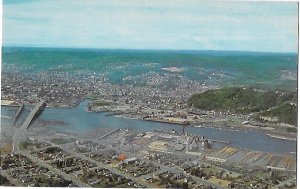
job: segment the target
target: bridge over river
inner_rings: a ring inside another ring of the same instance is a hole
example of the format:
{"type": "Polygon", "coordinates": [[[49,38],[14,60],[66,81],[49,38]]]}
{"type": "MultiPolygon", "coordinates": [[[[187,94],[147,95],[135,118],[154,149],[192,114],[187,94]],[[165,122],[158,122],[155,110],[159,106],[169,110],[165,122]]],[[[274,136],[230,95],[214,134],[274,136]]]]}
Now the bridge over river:
{"type": "Polygon", "coordinates": [[[12,126],[16,126],[15,125],[21,113],[24,108],[24,103],[22,102],[21,101],[20,106],[16,114],[15,113],[15,117],[13,119],[12,126]]]}
{"type": "Polygon", "coordinates": [[[26,130],[27,129],[28,129],[34,118],[42,112],[46,106],[46,102],[45,100],[41,100],[41,101],[37,103],[33,109],[31,111],[21,126],[22,127],[17,128],[17,129],[14,134],[13,139],[13,148],[12,152],[20,151],[19,150],[19,142],[20,140],[23,136],[26,130]]]}

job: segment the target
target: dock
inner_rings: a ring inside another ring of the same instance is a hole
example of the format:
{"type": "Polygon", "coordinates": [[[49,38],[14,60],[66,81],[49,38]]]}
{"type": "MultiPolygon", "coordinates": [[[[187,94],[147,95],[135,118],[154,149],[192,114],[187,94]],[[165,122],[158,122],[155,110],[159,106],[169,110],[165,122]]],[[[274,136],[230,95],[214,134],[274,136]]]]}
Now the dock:
{"type": "Polygon", "coordinates": [[[213,142],[222,143],[227,144],[231,144],[231,142],[230,141],[226,141],[216,140],[210,140],[213,142]]]}
{"type": "Polygon", "coordinates": [[[105,116],[112,116],[124,114],[124,113],[120,111],[115,111],[117,112],[108,113],[110,114],[105,114],[105,116]]]}
{"type": "Polygon", "coordinates": [[[107,133],[98,138],[98,140],[100,140],[112,134],[121,130],[122,129],[114,129],[114,130],[107,133]]]}

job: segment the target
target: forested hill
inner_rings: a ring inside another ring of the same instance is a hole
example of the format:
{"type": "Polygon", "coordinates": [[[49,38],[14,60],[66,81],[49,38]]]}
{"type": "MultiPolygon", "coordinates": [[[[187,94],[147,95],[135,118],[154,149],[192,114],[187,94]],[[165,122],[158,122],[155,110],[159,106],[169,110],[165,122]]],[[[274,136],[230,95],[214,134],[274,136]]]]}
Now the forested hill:
{"type": "Polygon", "coordinates": [[[214,90],[209,90],[205,92],[191,96],[188,101],[188,105],[198,109],[220,111],[228,111],[234,113],[243,113],[260,112],[264,115],[273,116],[279,117],[279,120],[284,120],[284,122],[295,125],[297,118],[297,110],[296,106],[297,100],[297,96],[296,92],[283,93],[276,91],[263,91],[251,88],[252,87],[230,87],[214,90]],[[264,112],[268,110],[269,114],[264,112]],[[271,111],[272,109],[277,111],[271,111]]]}

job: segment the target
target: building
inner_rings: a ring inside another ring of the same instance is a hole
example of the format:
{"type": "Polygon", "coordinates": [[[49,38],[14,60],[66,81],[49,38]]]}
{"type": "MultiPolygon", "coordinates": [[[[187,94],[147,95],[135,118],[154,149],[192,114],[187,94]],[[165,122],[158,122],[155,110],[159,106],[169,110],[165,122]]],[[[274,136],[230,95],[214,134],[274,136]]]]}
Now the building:
{"type": "Polygon", "coordinates": [[[185,147],[185,146],[181,144],[177,144],[174,146],[174,150],[177,151],[183,151],[185,147]]]}
{"type": "Polygon", "coordinates": [[[127,164],[133,163],[138,160],[136,159],[138,158],[133,157],[132,158],[128,158],[124,160],[124,163],[127,164]]]}
{"type": "Polygon", "coordinates": [[[205,149],[210,149],[211,148],[211,144],[209,143],[207,139],[203,139],[205,140],[202,142],[202,147],[205,149]]]}

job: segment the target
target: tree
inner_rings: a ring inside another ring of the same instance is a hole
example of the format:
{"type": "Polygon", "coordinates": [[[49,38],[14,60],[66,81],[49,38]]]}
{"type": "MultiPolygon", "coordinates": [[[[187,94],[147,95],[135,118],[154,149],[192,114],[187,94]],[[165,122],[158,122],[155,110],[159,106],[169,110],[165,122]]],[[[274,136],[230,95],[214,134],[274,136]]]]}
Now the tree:
{"type": "Polygon", "coordinates": [[[200,170],[198,174],[198,177],[202,178],[202,177],[206,175],[204,174],[203,170],[200,170]]]}
{"type": "Polygon", "coordinates": [[[176,182],[174,185],[174,188],[181,188],[180,184],[176,182]]]}
{"type": "Polygon", "coordinates": [[[39,182],[35,182],[34,185],[34,187],[40,187],[40,183],[39,182]]]}
{"type": "Polygon", "coordinates": [[[226,180],[229,180],[230,179],[229,174],[226,174],[226,180]]]}
{"type": "Polygon", "coordinates": [[[196,168],[192,168],[191,171],[191,175],[196,175],[196,168]]]}
{"type": "Polygon", "coordinates": [[[209,178],[213,175],[212,171],[209,171],[207,175],[208,179],[209,178]]]}
{"type": "Polygon", "coordinates": [[[181,188],[184,189],[189,189],[188,183],[184,183],[186,182],[182,183],[182,184],[181,188]]]}

